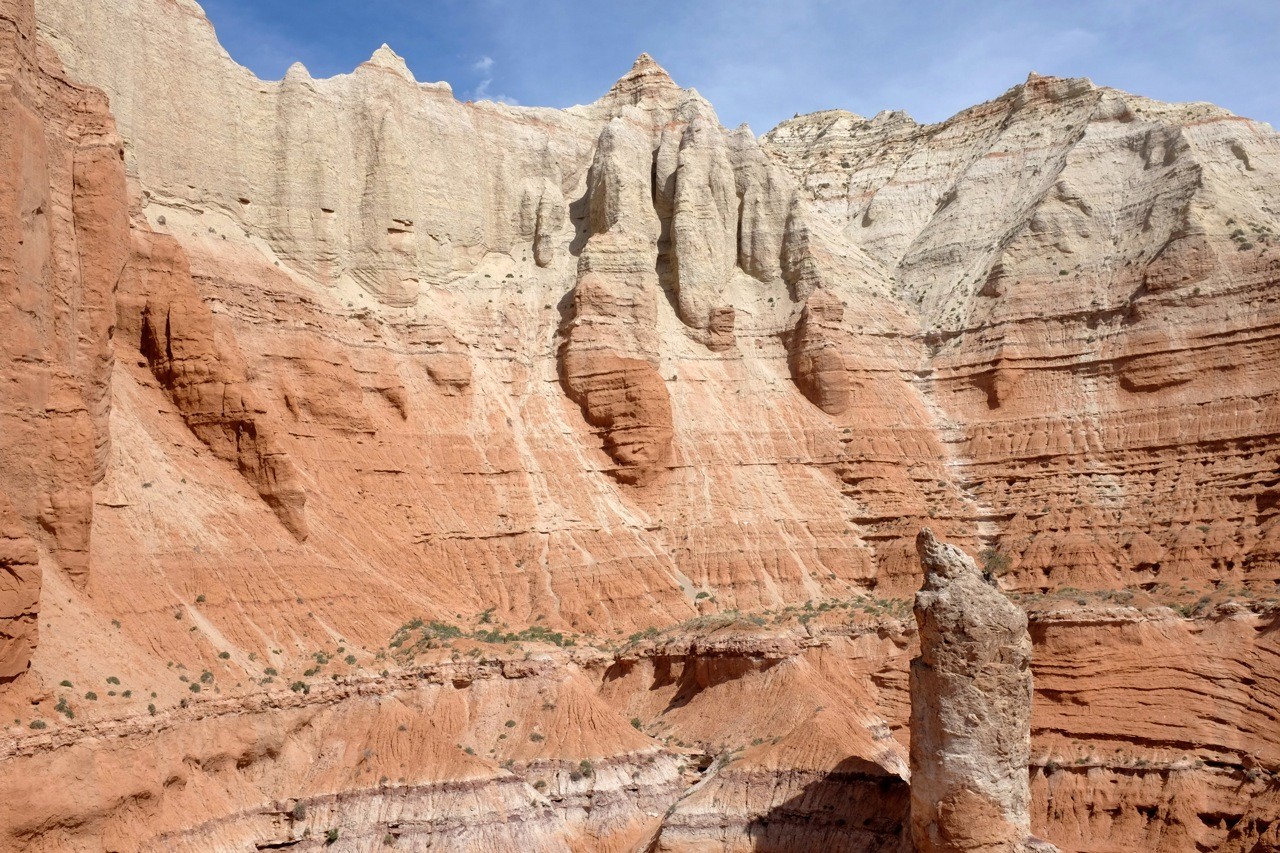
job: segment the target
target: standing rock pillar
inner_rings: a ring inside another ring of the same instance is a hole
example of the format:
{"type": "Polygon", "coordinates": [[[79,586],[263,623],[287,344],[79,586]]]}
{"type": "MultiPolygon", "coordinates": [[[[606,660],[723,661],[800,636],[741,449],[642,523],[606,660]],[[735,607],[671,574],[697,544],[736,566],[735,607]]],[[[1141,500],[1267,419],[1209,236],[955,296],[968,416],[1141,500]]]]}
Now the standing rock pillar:
{"type": "Polygon", "coordinates": [[[1032,692],[1031,647],[1025,612],[984,580],[974,561],[955,546],[939,542],[927,528],[916,537],[917,550],[924,570],[924,584],[916,596],[914,611],[919,628],[921,652],[911,663],[911,836],[918,853],[1051,851],[1056,848],[1030,837],[1028,765],[1032,692]]]}

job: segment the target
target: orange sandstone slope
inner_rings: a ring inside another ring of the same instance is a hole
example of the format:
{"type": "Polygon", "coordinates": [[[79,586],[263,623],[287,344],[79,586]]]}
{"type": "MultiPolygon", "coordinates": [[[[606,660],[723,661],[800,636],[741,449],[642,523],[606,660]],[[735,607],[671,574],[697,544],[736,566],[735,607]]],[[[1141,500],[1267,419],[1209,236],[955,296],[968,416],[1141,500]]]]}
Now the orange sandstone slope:
{"type": "Polygon", "coordinates": [[[1037,78],[939,125],[834,112],[796,118],[762,137],[721,127],[711,106],[645,56],[598,102],[561,111],[457,102],[446,84],[420,83],[388,47],[350,74],[318,81],[297,65],[279,82],[261,81],[229,59],[193,0],[0,0],[0,311],[0,419],[0,847],[31,850],[421,849],[896,850],[908,800],[906,667],[917,643],[906,596],[920,585],[912,541],[922,523],[975,552],[1030,609],[1036,680],[1031,767],[1033,831],[1067,850],[1267,850],[1277,842],[1277,484],[1272,406],[1280,144],[1271,129],[1206,105],[1164,105],[1081,81],[1037,78]]]}

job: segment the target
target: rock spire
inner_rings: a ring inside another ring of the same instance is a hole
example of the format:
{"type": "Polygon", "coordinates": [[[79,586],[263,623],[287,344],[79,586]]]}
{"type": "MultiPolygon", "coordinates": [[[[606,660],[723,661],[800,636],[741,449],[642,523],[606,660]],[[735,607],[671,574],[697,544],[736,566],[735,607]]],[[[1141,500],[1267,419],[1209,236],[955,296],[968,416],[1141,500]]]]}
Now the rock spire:
{"type": "Polygon", "coordinates": [[[1056,849],[1030,837],[1028,761],[1032,691],[1031,646],[1025,612],[985,581],[973,560],[955,546],[939,542],[929,529],[922,529],[915,542],[924,571],[924,584],[916,596],[914,612],[919,627],[921,654],[911,662],[911,835],[917,853],[959,853],[963,851],[1050,851],[1056,849]]]}

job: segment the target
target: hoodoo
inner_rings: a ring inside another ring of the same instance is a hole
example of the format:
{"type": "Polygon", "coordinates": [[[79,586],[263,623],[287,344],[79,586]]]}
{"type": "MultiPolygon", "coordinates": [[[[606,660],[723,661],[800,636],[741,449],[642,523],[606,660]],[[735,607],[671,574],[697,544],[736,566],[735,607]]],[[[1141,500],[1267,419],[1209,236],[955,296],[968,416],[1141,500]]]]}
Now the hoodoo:
{"type": "Polygon", "coordinates": [[[1028,763],[1032,696],[1031,644],[1026,613],[986,581],[972,559],[955,546],[939,542],[927,527],[920,532],[915,542],[924,573],[924,583],[915,600],[914,611],[920,634],[920,655],[910,662],[911,718],[911,836],[918,853],[970,853],[974,851],[1051,851],[1057,849],[1030,836],[1028,763]]]}

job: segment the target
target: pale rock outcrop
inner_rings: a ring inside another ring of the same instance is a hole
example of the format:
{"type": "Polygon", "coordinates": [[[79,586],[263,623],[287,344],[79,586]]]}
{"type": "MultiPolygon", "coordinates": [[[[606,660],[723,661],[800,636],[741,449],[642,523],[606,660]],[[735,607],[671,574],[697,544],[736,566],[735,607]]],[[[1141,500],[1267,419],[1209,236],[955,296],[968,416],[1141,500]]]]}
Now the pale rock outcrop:
{"type": "Polygon", "coordinates": [[[685,127],[678,150],[671,232],[671,278],[680,317],[688,325],[702,330],[709,326],[712,313],[723,304],[725,288],[737,265],[738,202],[734,172],[723,130],[699,113],[685,127]]]}
{"type": "Polygon", "coordinates": [[[960,853],[965,850],[998,853],[1055,849],[1030,838],[1030,799],[1028,771],[1032,693],[1031,650],[1026,614],[985,580],[971,558],[954,546],[939,542],[929,529],[920,530],[916,543],[925,581],[915,600],[915,616],[919,629],[920,655],[911,662],[911,837],[917,853],[960,853]]]}
{"type": "Polygon", "coordinates": [[[742,271],[766,284],[775,282],[782,274],[782,247],[795,189],[793,180],[779,165],[770,160],[748,127],[744,125],[729,135],[730,157],[733,164],[740,206],[738,230],[738,265],[742,271]]]}
{"type": "Polygon", "coordinates": [[[661,228],[652,200],[652,147],[644,131],[644,117],[633,108],[625,108],[622,115],[610,121],[600,136],[588,178],[587,219],[589,234],[580,256],[571,309],[563,329],[559,357],[559,374],[570,398],[581,406],[586,420],[601,431],[604,447],[617,466],[612,472],[621,482],[644,483],[652,479],[669,457],[672,435],[672,416],[668,392],[657,368],[657,275],[652,264],[661,228]]]}

